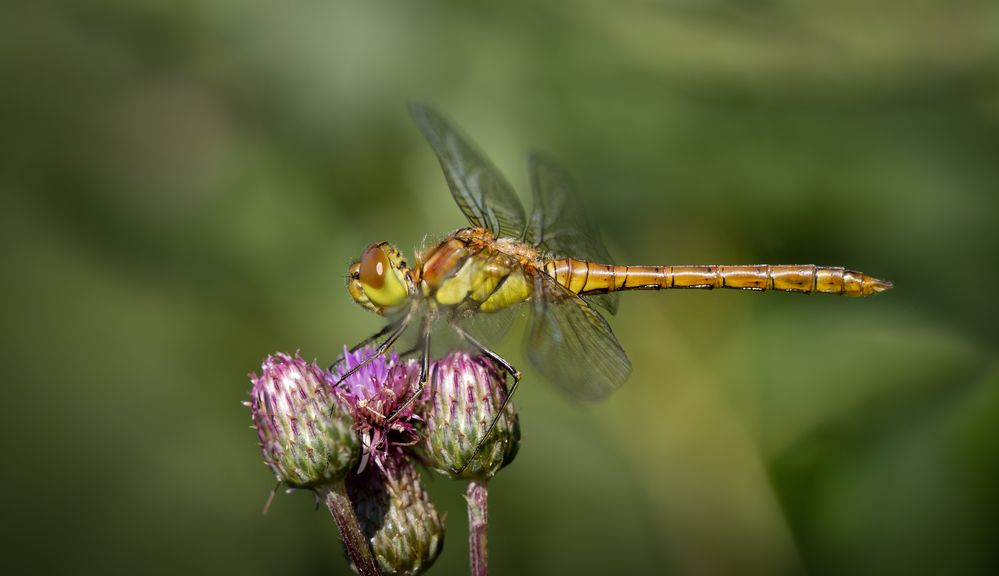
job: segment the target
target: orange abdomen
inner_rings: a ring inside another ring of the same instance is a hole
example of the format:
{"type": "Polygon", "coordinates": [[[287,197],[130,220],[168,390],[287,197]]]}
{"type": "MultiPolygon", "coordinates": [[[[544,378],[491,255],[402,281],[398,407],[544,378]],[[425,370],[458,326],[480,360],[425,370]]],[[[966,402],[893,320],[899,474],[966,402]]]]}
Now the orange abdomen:
{"type": "Polygon", "coordinates": [[[545,271],[563,286],[580,295],[599,294],[623,290],[689,288],[705,289],[724,288],[761,291],[770,290],[806,293],[823,293],[853,296],[869,296],[891,288],[893,283],[840,267],[821,267],[812,265],[720,265],[686,266],[628,266],[610,265],[566,258],[547,261],[545,271]]]}

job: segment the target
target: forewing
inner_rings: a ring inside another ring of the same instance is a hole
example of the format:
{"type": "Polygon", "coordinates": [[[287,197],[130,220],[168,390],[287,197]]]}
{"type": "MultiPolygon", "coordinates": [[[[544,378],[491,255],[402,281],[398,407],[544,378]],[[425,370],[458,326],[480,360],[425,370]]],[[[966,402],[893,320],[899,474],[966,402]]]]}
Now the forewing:
{"type": "MultiPolygon", "coordinates": [[[[539,247],[552,256],[594,261],[604,264],[614,264],[597,229],[586,215],[579,198],[574,195],[569,177],[561,168],[543,156],[536,153],[531,155],[529,162],[534,201],[533,209],[526,236],[528,242],[539,247]]],[[[583,297],[616,314],[619,295],[615,293],[583,297]]]]}
{"type": "Polygon", "coordinates": [[[629,359],[604,318],[583,300],[567,290],[545,275],[535,277],[535,293],[533,297],[533,312],[526,343],[526,355],[539,371],[555,385],[574,398],[591,401],[602,399],[621,386],[630,374],[631,366],[629,359]]]}
{"type": "Polygon", "coordinates": [[[524,209],[510,185],[482,153],[441,115],[429,106],[413,102],[411,106],[411,113],[419,128],[434,150],[438,157],[451,192],[457,204],[472,225],[486,228],[496,236],[519,238],[524,229],[526,220],[524,209]]]}

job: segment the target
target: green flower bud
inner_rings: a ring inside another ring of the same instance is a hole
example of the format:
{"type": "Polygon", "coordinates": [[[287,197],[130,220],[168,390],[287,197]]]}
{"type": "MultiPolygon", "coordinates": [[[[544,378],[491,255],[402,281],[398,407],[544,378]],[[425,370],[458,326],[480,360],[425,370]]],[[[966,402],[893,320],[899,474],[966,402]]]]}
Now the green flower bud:
{"type": "Polygon", "coordinates": [[[257,430],[264,460],[280,482],[295,488],[309,488],[343,480],[356,463],[360,450],[360,444],[350,412],[342,401],[329,391],[323,371],[314,363],[307,363],[296,354],[294,358],[284,353],[277,353],[263,361],[261,376],[250,374],[252,386],[250,407],[253,421],[257,430]]]}
{"type": "Polygon", "coordinates": [[[425,414],[426,420],[422,455],[431,467],[454,478],[488,479],[513,460],[519,447],[520,435],[518,416],[511,402],[507,406],[487,438],[485,433],[502,406],[507,394],[505,373],[486,356],[472,356],[463,352],[454,352],[437,361],[433,367],[430,395],[425,414]]]}
{"type": "Polygon", "coordinates": [[[362,473],[350,475],[346,480],[347,490],[363,531],[384,574],[415,576],[428,570],[436,559],[443,547],[444,527],[431,500],[421,485],[420,473],[415,469],[408,456],[397,448],[384,453],[379,465],[369,465],[362,473]]]}

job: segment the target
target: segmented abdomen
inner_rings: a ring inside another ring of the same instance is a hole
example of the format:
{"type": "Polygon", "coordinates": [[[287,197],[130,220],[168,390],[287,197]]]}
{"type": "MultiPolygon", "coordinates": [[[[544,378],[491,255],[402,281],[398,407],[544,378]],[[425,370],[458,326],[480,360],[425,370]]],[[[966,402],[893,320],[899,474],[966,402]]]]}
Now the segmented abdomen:
{"type": "Polygon", "coordinates": [[[869,296],[891,288],[891,283],[859,272],[839,267],[820,267],[812,265],[721,265],[687,266],[628,266],[610,265],[567,258],[549,260],[545,265],[545,271],[563,286],[579,295],[598,294],[622,290],[687,288],[702,289],[725,288],[761,291],[770,290],[806,293],[825,293],[852,296],[869,296]]]}

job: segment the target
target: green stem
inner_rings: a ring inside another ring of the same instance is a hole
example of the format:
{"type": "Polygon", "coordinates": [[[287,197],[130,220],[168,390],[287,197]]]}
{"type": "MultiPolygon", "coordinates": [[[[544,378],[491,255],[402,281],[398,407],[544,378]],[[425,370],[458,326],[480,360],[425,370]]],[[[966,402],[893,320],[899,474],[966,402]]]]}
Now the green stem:
{"type": "Polygon", "coordinates": [[[470,572],[472,576],[488,576],[487,528],[488,522],[488,509],[487,502],[488,494],[486,480],[471,480],[468,485],[466,496],[468,511],[470,572]]]}
{"type": "Polygon", "coordinates": [[[346,493],[344,483],[342,481],[321,486],[317,490],[322,496],[337,525],[350,557],[360,576],[381,576],[370,547],[361,529],[350,501],[346,493]]]}

